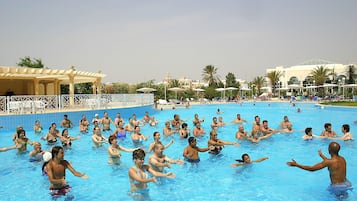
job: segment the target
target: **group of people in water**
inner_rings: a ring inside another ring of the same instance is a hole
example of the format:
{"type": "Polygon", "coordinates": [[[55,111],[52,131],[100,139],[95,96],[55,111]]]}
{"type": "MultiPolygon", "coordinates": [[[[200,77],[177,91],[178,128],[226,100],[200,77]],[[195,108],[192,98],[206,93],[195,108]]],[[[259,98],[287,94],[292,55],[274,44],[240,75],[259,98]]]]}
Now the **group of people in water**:
{"type": "MultiPolygon", "coordinates": [[[[171,168],[171,164],[197,163],[200,161],[199,152],[207,152],[213,155],[219,154],[225,145],[240,146],[239,142],[232,142],[219,139],[217,129],[230,123],[239,126],[235,136],[238,141],[248,140],[255,143],[268,138],[277,133],[286,133],[293,132],[293,125],[287,116],[283,117],[278,129],[270,128],[266,119],[261,122],[259,115],[254,117],[253,126],[250,133],[244,130],[244,125],[247,121],[239,114],[229,123],[223,122],[222,116],[212,118],[210,125],[209,139],[206,147],[198,147],[196,139],[207,132],[200,126],[206,120],[195,113],[192,122],[193,127],[192,134],[188,127],[188,120],[182,120],[178,114],[173,115],[173,119],[164,123],[163,135],[168,136],[177,134],[183,139],[187,139],[188,144],[184,149],[182,154],[184,160],[171,158],[162,152],[175,141],[171,140],[166,146],[160,140],[161,134],[156,130],[153,134],[153,141],[149,146],[147,150],[143,148],[143,142],[148,140],[151,136],[140,133],[141,127],[147,124],[151,126],[157,126],[159,122],[146,111],[142,120],[138,120],[135,113],[129,118],[129,122],[125,126],[125,121],[118,112],[113,121],[105,111],[101,119],[97,113],[90,122],[83,114],[79,122],[79,131],[83,134],[92,132],[92,142],[95,147],[102,146],[103,143],[109,143],[108,150],[108,164],[120,164],[121,151],[132,152],[133,165],[128,172],[132,196],[147,196],[147,182],[157,182],[156,177],[176,178],[174,173],[164,171],[165,167],[171,168]],[[127,148],[117,144],[122,140],[126,139],[129,134],[135,148],[127,148]],[[145,154],[153,152],[149,159],[148,164],[144,164],[145,154]],[[103,135],[103,131],[109,133],[108,138],[103,135]],[[152,177],[148,177],[147,173],[151,173],[152,177]]],[[[74,137],[69,136],[68,131],[76,125],[69,119],[66,114],[60,124],[63,129],[61,133],[57,128],[56,123],[52,123],[47,133],[41,138],[49,144],[56,145],[58,138],[63,146],[55,146],[48,152],[41,150],[41,142],[32,142],[26,137],[26,133],[22,126],[17,127],[13,138],[15,146],[1,148],[0,151],[6,151],[17,148],[21,153],[27,150],[27,144],[33,145],[33,151],[29,152],[31,160],[43,160],[44,164],[42,170],[52,184],[50,188],[52,195],[64,195],[70,190],[70,186],[66,184],[65,173],[66,168],[74,175],[85,179],[89,177],[85,174],[78,172],[64,158],[64,148],[71,146],[72,141],[80,139],[81,135],[74,137]]],[[[336,142],[331,142],[328,149],[331,159],[324,156],[321,151],[318,152],[323,161],[313,166],[299,165],[294,159],[286,164],[306,170],[313,171],[328,167],[330,174],[332,189],[338,188],[339,192],[350,189],[352,185],[346,178],[346,162],[343,157],[338,155],[341,146],[336,142]]],[[[306,128],[302,140],[310,140],[314,138],[326,138],[334,140],[352,140],[349,124],[344,124],[341,129],[342,137],[337,137],[336,132],[332,131],[331,123],[326,123],[324,131],[319,135],[313,135],[311,127],[306,128]]],[[[251,160],[249,154],[245,153],[230,166],[235,167],[260,162],[269,159],[267,157],[251,160]]],[[[36,134],[44,133],[41,124],[37,119],[33,128],[36,134]]],[[[223,113],[218,108],[216,114],[219,115],[223,113]]]]}

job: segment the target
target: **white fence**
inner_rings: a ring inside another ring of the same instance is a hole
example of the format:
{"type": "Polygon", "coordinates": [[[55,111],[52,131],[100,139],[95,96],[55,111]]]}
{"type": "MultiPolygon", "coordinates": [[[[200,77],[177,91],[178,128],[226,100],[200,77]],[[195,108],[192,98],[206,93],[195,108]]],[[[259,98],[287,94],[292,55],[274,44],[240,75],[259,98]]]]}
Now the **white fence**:
{"type": "Polygon", "coordinates": [[[153,94],[84,94],[76,94],[72,97],[69,95],[61,95],[59,96],[55,95],[21,96],[0,96],[0,113],[7,114],[20,114],[56,112],[66,110],[82,110],[116,108],[124,107],[137,106],[150,105],[154,103],[154,98],[153,94]]]}

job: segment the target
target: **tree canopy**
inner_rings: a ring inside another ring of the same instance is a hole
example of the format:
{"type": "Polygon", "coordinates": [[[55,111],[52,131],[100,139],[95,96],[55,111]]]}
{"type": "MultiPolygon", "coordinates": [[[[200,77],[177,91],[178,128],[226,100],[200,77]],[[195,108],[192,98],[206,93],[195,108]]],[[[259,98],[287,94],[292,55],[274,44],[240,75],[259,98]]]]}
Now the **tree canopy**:
{"type": "Polygon", "coordinates": [[[41,59],[38,59],[34,58],[33,60],[29,57],[23,57],[25,58],[20,58],[20,62],[18,63],[17,64],[17,65],[22,67],[37,68],[44,68],[44,64],[43,64],[41,59]]]}

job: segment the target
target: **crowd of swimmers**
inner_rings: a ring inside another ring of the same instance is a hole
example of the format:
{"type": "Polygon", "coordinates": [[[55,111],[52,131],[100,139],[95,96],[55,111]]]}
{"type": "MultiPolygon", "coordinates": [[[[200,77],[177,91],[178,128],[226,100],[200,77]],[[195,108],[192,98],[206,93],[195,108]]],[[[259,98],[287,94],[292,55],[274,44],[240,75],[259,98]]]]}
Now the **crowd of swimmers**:
{"type": "MultiPolygon", "coordinates": [[[[187,139],[188,143],[182,153],[184,160],[171,158],[162,152],[175,142],[171,140],[166,146],[160,140],[161,134],[156,130],[153,134],[153,141],[145,151],[143,141],[149,140],[150,136],[141,133],[141,127],[147,124],[156,127],[159,122],[146,111],[141,121],[137,119],[136,114],[131,115],[127,124],[118,111],[113,121],[106,111],[100,119],[96,113],[90,122],[84,114],[79,121],[79,130],[82,134],[93,133],[92,138],[93,145],[97,147],[108,142],[108,164],[120,164],[121,151],[132,153],[134,164],[128,171],[131,192],[133,197],[147,196],[147,182],[157,182],[157,177],[175,178],[175,173],[164,171],[165,167],[170,168],[172,164],[196,163],[200,161],[199,152],[207,152],[213,155],[218,155],[226,145],[241,146],[238,142],[226,141],[218,138],[218,129],[228,124],[236,124],[238,128],[235,137],[239,142],[246,140],[256,143],[272,136],[277,133],[285,133],[294,132],[292,123],[287,116],[284,116],[277,129],[270,128],[267,120],[261,121],[259,116],[255,116],[251,132],[244,131],[243,123],[248,122],[239,114],[229,123],[223,121],[222,116],[212,118],[210,125],[209,138],[207,142],[207,147],[198,147],[196,139],[207,133],[200,125],[205,122],[205,118],[200,118],[198,114],[194,114],[192,122],[193,128],[192,133],[188,128],[189,120],[182,120],[178,114],[174,115],[172,120],[166,122],[162,132],[164,136],[179,135],[181,139],[187,139]],[[130,136],[135,148],[128,148],[117,143],[130,136]],[[153,152],[149,159],[149,164],[144,164],[145,154],[153,152]],[[104,136],[103,131],[109,132],[109,136],[104,136]],[[150,178],[147,173],[152,174],[150,178]]],[[[64,148],[72,146],[72,141],[81,139],[80,135],[73,137],[69,135],[68,130],[76,125],[65,114],[60,124],[62,132],[57,129],[56,123],[52,123],[46,134],[39,120],[35,121],[33,128],[35,134],[44,134],[41,139],[54,146],[48,151],[42,150],[40,142],[32,142],[26,136],[26,132],[22,126],[18,126],[13,137],[14,145],[0,149],[1,152],[16,149],[20,152],[25,152],[28,145],[33,145],[33,150],[29,153],[31,161],[43,161],[42,174],[47,175],[51,185],[50,189],[52,195],[63,195],[70,191],[70,186],[66,184],[65,171],[67,169],[76,176],[86,179],[88,176],[75,170],[68,161],[64,160],[64,148]],[[56,146],[57,141],[61,142],[62,146],[56,146]]],[[[337,186],[340,191],[350,189],[352,185],[346,178],[346,162],[343,157],[339,156],[340,145],[335,142],[331,142],[328,149],[331,159],[323,155],[321,151],[318,152],[323,161],[313,166],[306,166],[299,164],[294,160],[286,164],[310,171],[318,170],[325,167],[329,168],[332,187],[336,192],[337,186]]],[[[353,140],[349,124],[343,124],[341,130],[342,136],[338,137],[335,131],[333,131],[331,123],[325,123],[324,130],[320,135],[314,135],[311,127],[306,128],[302,140],[311,140],[315,138],[327,138],[333,140],[353,140]]],[[[251,160],[249,154],[245,153],[230,166],[234,167],[261,162],[268,159],[268,157],[251,160]]],[[[218,109],[215,114],[219,115],[224,113],[218,109]]]]}

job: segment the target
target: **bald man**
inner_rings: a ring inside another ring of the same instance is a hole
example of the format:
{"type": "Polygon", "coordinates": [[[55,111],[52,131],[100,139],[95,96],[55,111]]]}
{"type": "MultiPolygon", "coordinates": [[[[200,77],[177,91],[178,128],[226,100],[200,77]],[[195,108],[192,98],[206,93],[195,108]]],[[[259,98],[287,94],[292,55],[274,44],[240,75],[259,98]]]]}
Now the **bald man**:
{"type": "Polygon", "coordinates": [[[328,150],[331,157],[330,159],[323,155],[320,149],[318,153],[323,160],[323,161],[312,166],[307,166],[299,164],[293,159],[291,162],[287,162],[287,165],[297,167],[306,170],[310,171],[314,171],[322,169],[326,167],[328,167],[328,168],[330,175],[331,184],[328,189],[329,190],[337,195],[341,195],[345,194],[347,190],[351,190],[352,188],[352,184],[347,180],[346,175],[346,162],[344,158],[344,157],[338,155],[340,149],[340,145],[336,142],[331,142],[329,145],[328,150]]]}

